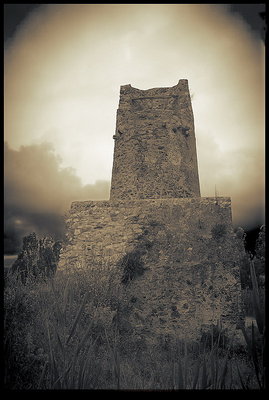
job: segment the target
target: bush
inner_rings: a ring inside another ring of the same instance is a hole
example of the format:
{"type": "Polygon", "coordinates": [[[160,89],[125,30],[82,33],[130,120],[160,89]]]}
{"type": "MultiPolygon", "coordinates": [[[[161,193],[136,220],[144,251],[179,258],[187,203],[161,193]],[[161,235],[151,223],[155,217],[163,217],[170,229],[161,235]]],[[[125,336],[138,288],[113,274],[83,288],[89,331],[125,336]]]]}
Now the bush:
{"type": "Polygon", "coordinates": [[[13,265],[11,271],[17,275],[22,281],[25,284],[28,278],[32,279],[33,277],[38,278],[45,278],[52,277],[56,271],[61,248],[61,241],[55,241],[50,237],[45,237],[39,240],[37,238],[35,233],[31,233],[31,234],[23,238],[23,249],[19,254],[17,259],[13,265]]]}
{"type": "Polygon", "coordinates": [[[223,224],[216,224],[211,230],[212,236],[213,238],[218,240],[222,238],[226,233],[226,226],[223,224]]]}
{"type": "Polygon", "coordinates": [[[142,257],[145,253],[142,251],[136,250],[125,255],[122,260],[121,263],[121,267],[123,268],[123,272],[121,281],[124,285],[128,283],[134,279],[144,274],[145,270],[146,270],[142,257]]]}
{"type": "Polygon", "coordinates": [[[4,348],[5,370],[5,387],[8,389],[33,389],[36,385],[40,374],[40,370],[45,362],[46,357],[43,350],[40,346],[38,339],[39,334],[35,324],[35,320],[40,318],[40,305],[31,294],[36,287],[35,282],[34,284],[28,280],[27,284],[23,284],[15,277],[9,277],[4,292],[4,348]]]}
{"type": "MultiPolygon", "coordinates": [[[[258,293],[258,287],[254,268],[252,263],[250,273],[254,290],[252,299],[253,311],[257,321],[257,330],[252,326],[250,332],[242,325],[242,331],[246,340],[246,348],[249,354],[243,352],[239,353],[225,337],[225,332],[218,326],[212,326],[212,330],[202,333],[200,341],[194,343],[178,342],[163,334],[157,343],[145,343],[142,337],[135,336],[128,324],[128,317],[132,311],[132,304],[137,301],[134,293],[130,303],[125,295],[126,284],[144,273],[145,267],[142,258],[147,250],[144,246],[139,250],[131,252],[128,259],[122,260],[123,273],[119,274],[97,267],[67,275],[59,271],[52,279],[37,280],[30,274],[24,283],[13,274],[7,278],[5,290],[5,331],[5,386],[9,389],[31,390],[36,389],[149,389],[161,390],[184,389],[250,389],[264,388],[263,351],[264,325],[258,293]]],[[[35,253],[36,245],[32,237],[31,255],[35,253]]]]}

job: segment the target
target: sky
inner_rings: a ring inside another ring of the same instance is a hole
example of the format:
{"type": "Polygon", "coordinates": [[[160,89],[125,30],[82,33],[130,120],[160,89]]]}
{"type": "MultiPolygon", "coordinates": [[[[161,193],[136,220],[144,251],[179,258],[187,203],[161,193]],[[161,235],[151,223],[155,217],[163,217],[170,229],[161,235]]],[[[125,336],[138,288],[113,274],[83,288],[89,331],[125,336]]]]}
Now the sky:
{"type": "Polygon", "coordinates": [[[33,231],[58,235],[63,231],[61,217],[75,200],[95,200],[108,199],[113,157],[115,123],[121,85],[129,84],[140,89],[175,86],[179,79],[188,79],[193,106],[201,196],[231,196],[234,226],[251,229],[264,222],[265,126],[264,83],[265,51],[263,25],[259,12],[264,11],[264,5],[249,5],[242,9],[241,5],[177,4],[56,4],[27,5],[5,5],[4,101],[5,235],[8,252],[12,252],[24,235],[33,231]]]}

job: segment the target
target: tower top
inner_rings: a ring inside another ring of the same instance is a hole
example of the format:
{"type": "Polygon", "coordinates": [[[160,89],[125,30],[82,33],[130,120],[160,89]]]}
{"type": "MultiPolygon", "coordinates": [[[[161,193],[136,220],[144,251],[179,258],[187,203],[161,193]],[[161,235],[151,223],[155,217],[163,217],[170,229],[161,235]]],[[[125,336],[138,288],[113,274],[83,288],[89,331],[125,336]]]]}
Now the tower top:
{"type": "Polygon", "coordinates": [[[134,87],[130,84],[122,85],[120,87],[120,91],[122,91],[122,89],[127,89],[128,91],[128,88],[132,90],[135,90],[140,92],[151,91],[155,91],[155,90],[159,91],[163,91],[167,90],[171,91],[173,89],[183,89],[189,90],[188,85],[188,80],[186,79],[180,79],[176,85],[171,87],[161,87],[146,89],[139,89],[134,87]]]}
{"type": "Polygon", "coordinates": [[[200,193],[193,115],[187,79],[181,79],[174,87],[164,87],[141,90],[128,85],[121,86],[119,106],[117,112],[116,132],[114,136],[115,142],[110,199],[164,198],[171,197],[200,197],[200,193]]]}

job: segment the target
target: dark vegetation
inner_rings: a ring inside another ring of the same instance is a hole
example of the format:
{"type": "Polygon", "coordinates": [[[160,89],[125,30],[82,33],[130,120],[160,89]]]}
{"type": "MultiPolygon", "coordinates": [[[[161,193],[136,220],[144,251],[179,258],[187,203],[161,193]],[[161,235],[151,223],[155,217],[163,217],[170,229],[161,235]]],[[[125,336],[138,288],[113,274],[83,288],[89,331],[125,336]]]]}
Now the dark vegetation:
{"type": "Polygon", "coordinates": [[[23,247],[12,267],[12,274],[16,273],[23,283],[26,283],[27,278],[31,276],[32,278],[41,279],[53,277],[56,271],[61,248],[61,241],[55,241],[50,237],[45,237],[38,240],[35,233],[33,233],[23,238],[23,247]]]}
{"type": "Polygon", "coordinates": [[[252,289],[252,285],[250,265],[253,263],[255,268],[256,276],[257,274],[258,283],[260,287],[264,288],[265,284],[265,242],[266,238],[265,227],[263,224],[259,232],[255,232],[255,236],[251,231],[251,236],[244,235],[246,254],[245,261],[242,266],[240,271],[241,285],[243,289],[252,289]]]}
{"type": "Polygon", "coordinates": [[[143,254],[144,256],[144,251],[138,249],[138,250],[127,253],[123,258],[121,262],[121,266],[123,270],[121,282],[124,284],[126,284],[137,277],[143,275],[146,269],[144,263],[142,259],[143,254]]]}
{"type": "Polygon", "coordinates": [[[223,224],[219,224],[215,225],[212,229],[211,233],[213,238],[218,240],[222,238],[226,233],[226,226],[223,224]]]}
{"type": "MultiPolygon", "coordinates": [[[[153,239],[149,233],[150,231],[147,226],[143,228],[143,232],[136,238],[137,242],[136,248],[132,251],[126,254],[120,262],[119,266],[122,270],[122,277],[121,281],[123,284],[127,284],[134,279],[144,274],[147,268],[146,268],[144,263],[143,258],[152,247],[153,245],[153,239]]],[[[155,227],[159,227],[160,223],[153,221],[150,222],[151,231],[155,229],[155,227]]]]}
{"type": "MultiPolygon", "coordinates": [[[[5,388],[10,390],[57,389],[151,389],[159,390],[202,389],[265,389],[264,333],[264,295],[265,241],[265,227],[262,227],[257,235],[253,253],[246,253],[245,262],[240,272],[245,304],[245,315],[253,321],[249,324],[240,326],[246,343],[236,346],[228,339],[221,325],[213,326],[206,332],[201,332],[201,339],[196,343],[189,343],[182,341],[175,341],[168,335],[162,335],[154,345],[150,345],[131,335],[131,328],[121,322],[129,312],[125,295],[125,286],[145,272],[142,256],[152,244],[146,228],[142,235],[144,247],[128,255],[122,261],[122,276],[120,281],[112,273],[104,279],[103,271],[80,272],[67,276],[59,272],[55,275],[61,244],[49,238],[38,239],[34,233],[24,238],[22,251],[13,266],[5,276],[4,305],[4,359],[5,363],[4,376],[5,388]]],[[[215,233],[219,241],[224,233],[220,226],[215,233]]]]}

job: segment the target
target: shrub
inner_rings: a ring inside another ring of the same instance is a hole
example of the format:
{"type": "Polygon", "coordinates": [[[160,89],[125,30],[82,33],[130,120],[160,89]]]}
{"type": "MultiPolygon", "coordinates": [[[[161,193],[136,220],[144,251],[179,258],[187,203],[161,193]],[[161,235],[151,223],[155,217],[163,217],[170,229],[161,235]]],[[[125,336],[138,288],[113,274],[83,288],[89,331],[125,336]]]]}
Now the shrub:
{"type": "Polygon", "coordinates": [[[17,259],[13,265],[11,271],[16,274],[22,281],[25,285],[27,279],[32,277],[39,278],[46,278],[51,277],[56,273],[57,265],[59,260],[59,256],[61,248],[61,241],[55,241],[50,237],[45,237],[39,240],[37,238],[35,233],[31,233],[31,234],[23,238],[23,249],[19,254],[17,259]]]}
{"type": "MultiPolygon", "coordinates": [[[[120,276],[97,268],[66,275],[59,272],[51,279],[41,280],[31,279],[30,275],[24,284],[14,276],[8,277],[5,289],[5,359],[6,363],[5,386],[10,389],[151,389],[159,390],[184,389],[249,389],[264,388],[263,351],[264,325],[258,293],[259,290],[253,264],[250,271],[254,291],[252,300],[258,328],[251,327],[250,333],[242,326],[249,354],[249,360],[244,352],[238,355],[226,337],[220,326],[212,326],[211,330],[203,332],[200,340],[194,343],[176,342],[162,333],[159,343],[143,342],[143,336],[134,335],[131,327],[128,323],[128,318],[138,300],[133,292],[130,303],[124,296],[126,284],[140,276],[146,271],[143,259],[147,254],[148,248],[146,239],[139,249],[129,253],[122,261],[122,272],[120,276]]],[[[144,238],[150,236],[144,230],[144,238]]],[[[33,244],[32,250],[37,249],[33,244]]]]}
{"type": "Polygon", "coordinates": [[[37,284],[28,280],[27,284],[22,284],[20,280],[13,276],[9,276],[6,285],[4,293],[4,344],[5,376],[4,381],[6,389],[33,389],[37,383],[40,374],[40,370],[45,362],[46,357],[38,339],[38,331],[35,325],[35,319],[40,319],[40,305],[32,294],[37,284]]]}
{"type": "Polygon", "coordinates": [[[212,236],[213,238],[218,240],[222,238],[226,233],[226,226],[223,224],[216,224],[211,230],[212,236]]]}
{"type": "Polygon", "coordinates": [[[138,277],[143,275],[146,269],[144,263],[142,259],[142,255],[145,253],[141,250],[136,250],[134,251],[129,253],[124,256],[121,262],[121,267],[123,268],[123,272],[121,282],[124,284],[126,284],[138,277]]]}
{"type": "Polygon", "coordinates": [[[214,327],[203,337],[207,340],[189,344],[183,342],[177,343],[163,333],[161,343],[145,343],[128,329],[122,330],[122,321],[117,321],[118,317],[123,319],[126,314],[132,312],[132,308],[123,308],[128,304],[124,297],[125,290],[119,279],[114,278],[102,280],[101,276],[104,272],[97,269],[67,276],[58,272],[54,278],[43,282],[29,281],[24,285],[13,277],[7,284],[5,292],[5,307],[6,387],[13,389],[161,389],[220,389],[241,388],[239,373],[244,386],[257,388],[252,381],[253,371],[247,360],[236,357],[231,347],[227,346],[223,350],[220,336],[224,333],[219,327],[214,327]],[[238,366],[240,372],[234,369],[238,366]]]}
{"type": "Polygon", "coordinates": [[[252,287],[252,307],[258,330],[257,328],[256,330],[252,321],[251,331],[250,335],[246,329],[244,324],[241,325],[241,329],[243,333],[246,343],[250,358],[253,364],[256,379],[260,389],[265,389],[265,356],[264,352],[265,340],[265,334],[264,311],[263,306],[260,300],[260,296],[258,284],[255,269],[254,263],[252,260],[250,263],[250,268],[252,287]]]}

